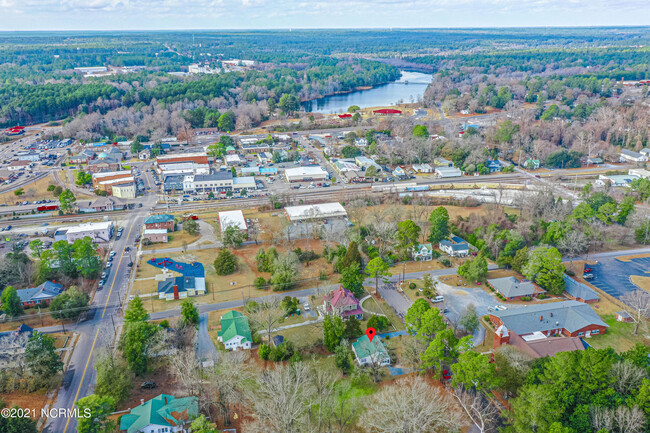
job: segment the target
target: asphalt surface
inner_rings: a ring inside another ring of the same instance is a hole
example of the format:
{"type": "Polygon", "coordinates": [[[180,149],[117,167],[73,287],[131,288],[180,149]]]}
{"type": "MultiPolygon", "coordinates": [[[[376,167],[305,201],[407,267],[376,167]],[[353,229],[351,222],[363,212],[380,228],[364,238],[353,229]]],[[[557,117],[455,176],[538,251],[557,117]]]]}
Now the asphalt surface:
{"type": "Polygon", "coordinates": [[[593,270],[594,278],[589,282],[606,293],[619,299],[626,294],[641,289],[631,281],[630,276],[634,275],[650,277],[650,258],[639,258],[628,261],[622,261],[614,257],[599,258],[598,264],[588,266],[593,270]]]}
{"type": "Polygon", "coordinates": [[[197,361],[201,362],[204,361],[211,360],[215,362],[218,360],[218,352],[208,333],[208,313],[204,313],[199,315],[199,327],[197,341],[197,361]]]}
{"type": "MultiPolygon", "coordinates": [[[[143,203],[143,208],[137,208],[125,215],[129,218],[123,223],[124,233],[119,241],[113,239],[109,248],[117,253],[113,261],[111,272],[103,289],[96,292],[91,305],[91,313],[88,320],[77,324],[73,328],[80,336],[65,374],[67,385],[60,389],[55,402],[52,407],[56,409],[72,409],[78,399],[91,394],[96,380],[96,372],[94,368],[94,359],[98,350],[105,346],[108,342],[106,338],[100,338],[100,334],[112,330],[116,334],[122,321],[121,303],[127,292],[132,268],[127,266],[132,259],[134,252],[125,253],[123,249],[127,246],[134,247],[135,237],[140,233],[144,220],[156,202],[155,195],[150,194],[138,200],[143,203]]],[[[76,431],[76,419],[62,417],[60,418],[48,418],[44,431],[48,433],[64,433],[76,431]]]]}

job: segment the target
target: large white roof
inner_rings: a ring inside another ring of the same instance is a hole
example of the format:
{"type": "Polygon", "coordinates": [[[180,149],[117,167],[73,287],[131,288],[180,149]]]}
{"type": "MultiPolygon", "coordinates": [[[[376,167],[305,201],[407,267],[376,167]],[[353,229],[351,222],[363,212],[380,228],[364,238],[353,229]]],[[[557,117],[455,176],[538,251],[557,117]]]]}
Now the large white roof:
{"type": "Polygon", "coordinates": [[[247,230],[247,225],[245,219],[241,210],[235,210],[233,211],[227,211],[219,212],[219,220],[222,232],[224,232],[229,226],[233,226],[240,230],[247,230]]]}
{"type": "Polygon", "coordinates": [[[288,168],[284,171],[287,176],[299,176],[320,175],[327,175],[327,173],[322,167],[318,166],[302,166],[304,167],[288,168]]]}
{"type": "Polygon", "coordinates": [[[285,210],[288,216],[291,221],[297,221],[314,218],[343,217],[347,216],[347,212],[341,204],[337,202],[327,203],[310,205],[306,205],[285,207],[285,210]]]}
{"type": "Polygon", "coordinates": [[[112,221],[102,221],[104,222],[88,223],[83,223],[76,226],[68,227],[67,232],[68,234],[73,233],[98,231],[107,230],[113,225],[112,221]]]}

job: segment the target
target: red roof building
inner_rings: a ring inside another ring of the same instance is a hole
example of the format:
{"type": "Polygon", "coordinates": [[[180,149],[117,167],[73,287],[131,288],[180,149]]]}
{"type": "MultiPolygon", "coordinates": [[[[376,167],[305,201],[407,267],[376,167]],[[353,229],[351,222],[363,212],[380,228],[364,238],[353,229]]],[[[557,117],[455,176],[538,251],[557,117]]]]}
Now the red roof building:
{"type": "Polygon", "coordinates": [[[377,109],[379,110],[374,110],[373,113],[379,115],[401,115],[402,113],[402,111],[401,110],[393,109],[377,109]]]}
{"type": "Polygon", "coordinates": [[[348,290],[343,288],[341,285],[339,289],[335,290],[324,296],[323,306],[326,313],[339,316],[344,320],[351,316],[353,316],[359,320],[361,320],[363,315],[359,300],[348,290]]]}
{"type": "Polygon", "coordinates": [[[352,116],[352,114],[348,113],[344,113],[346,114],[341,114],[337,116],[340,118],[351,118],[352,116]]]}

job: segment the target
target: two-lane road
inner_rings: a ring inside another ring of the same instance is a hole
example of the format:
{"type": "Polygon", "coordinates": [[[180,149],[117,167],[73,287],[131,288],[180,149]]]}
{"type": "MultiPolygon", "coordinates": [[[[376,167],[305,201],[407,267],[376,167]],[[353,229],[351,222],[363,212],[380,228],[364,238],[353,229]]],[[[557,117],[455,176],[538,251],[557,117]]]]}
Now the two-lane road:
{"type": "MultiPolygon", "coordinates": [[[[126,246],[134,247],[135,237],[139,234],[145,218],[154,204],[156,196],[148,195],[141,199],[144,207],[133,210],[124,224],[124,231],[120,240],[113,240],[112,247],[116,254],[109,278],[103,289],[96,292],[91,307],[95,312],[90,319],[79,324],[74,330],[80,334],[80,338],[75,348],[65,377],[70,381],[68,385],[60,389],[56,401],[52,407],[58,409],[72,409],[77,400],[91,394],[96,380],[96,372],[94,368],[94,361],[97,351],[106,346],[109,341],[103,337],[107,330],[116,332],[123,319],[120,310],[121,299],[126,293],[132,268],[127,266],[136,252],[123,252],[126,246]]],[[[48,418],[44,431],[50,433],[64,433],[76,431],[76,420],[68,418],[48,418]]]]}

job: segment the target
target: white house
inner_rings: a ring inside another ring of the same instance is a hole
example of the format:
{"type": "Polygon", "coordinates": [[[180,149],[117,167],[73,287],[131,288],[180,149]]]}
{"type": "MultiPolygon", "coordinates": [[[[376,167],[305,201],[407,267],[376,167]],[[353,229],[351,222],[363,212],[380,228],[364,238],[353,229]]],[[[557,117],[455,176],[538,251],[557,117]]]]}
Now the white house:
{"type": "Polygon", "coordinates": [[[439,248],[444,252],[451,256],[456,257],[466,257],[469,253],[469,245],[466,241],[461,238],[456,236],[452,236],[451,240],[442,240],[439,244],[439,248]]]}
{"type": "Polygon", "coordinates": [[[249,325],[248,318],[241,313],[236,311],[230,311],[220,317],[221,329],[218,333],[218,341],[223,343],[227,350],[246,349],[251,349],[252,339],[249,325]]]}
{"type": "Polygon", "coordinates": [[[414,261],[431,261],[433,258],[433,248],[431,243],[427,243],[425,244],[420,244],[413,247],[412,253],[414,261]]]}
{"type": "Polygon", "coordinates": [[[623,149],[622,151],[621,149],[620,160],[622,162],[628,161],[639,162],[644,162],[648,161],[648,155],[646,154],[636,152],[625,149],[623,149]]]}

